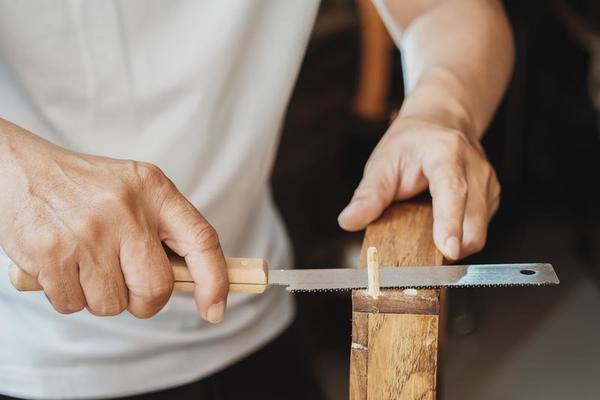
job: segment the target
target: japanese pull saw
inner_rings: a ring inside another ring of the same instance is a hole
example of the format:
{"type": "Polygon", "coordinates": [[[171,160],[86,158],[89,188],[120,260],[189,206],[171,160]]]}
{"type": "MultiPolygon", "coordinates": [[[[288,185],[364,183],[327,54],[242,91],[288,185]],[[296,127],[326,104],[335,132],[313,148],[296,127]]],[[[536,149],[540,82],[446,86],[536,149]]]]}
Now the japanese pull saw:
{"type": "MultiPolygon", "coordinates": [[[[379,267],[379,285],[381,289],[400,288],[446,288],[556,285],[560,282],[551,264],[544,263],[521,263],[517,264],[486,264],[430,266],[379,267]]],[[[365,289],[368,285],[367,269],[340,268],[326,269],[269,269],[265,260],[256,258],[226,258],[231,292],[262,293],[269,286],[282,286],[291,292],[348,290],[355,289],[365,289]]],[[[193,291],[195,284],[183,259],[172,259],[171,264],[175,282],[174,289],[182,291],[193,291]]],[[[14,265],[9,270],[9,276],[12,284],[18,291],[39,291],[43,289],[36,279],[14,265]]]]}

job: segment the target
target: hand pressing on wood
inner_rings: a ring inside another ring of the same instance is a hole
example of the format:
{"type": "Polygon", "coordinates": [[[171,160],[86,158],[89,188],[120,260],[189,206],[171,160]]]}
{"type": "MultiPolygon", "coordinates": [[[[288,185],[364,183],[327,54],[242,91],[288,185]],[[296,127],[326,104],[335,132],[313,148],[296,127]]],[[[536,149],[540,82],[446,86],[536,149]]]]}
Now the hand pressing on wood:
{"type": "Polygon", "coordinates": [[[443,1],[406,1],[374,0],[375,4],[392,37],[402,52],[405,98],[398,116],[372,154],[365,169],[363,178],[350,204],[339,216],[339,225],[348,230],[359,230],[378,217],[389,202],[408,198],[428,188],[432,195],[434,219],[433,233],[435,245],[447,258],[458,259],[480,250],[485,245],[488,222],[498,207],[500,188],[496,176],[481,147],[479,141],[499,103],[509,80],[514,58],[513,43],[509,23],[499,0],[484,1],[461,0],[443,1]]]}
{"type": "Polygon", "coordinates": [[[481,250],[485,243],[488,223],[499,206],[500,187],[497,178],[480,145],[461,132],[441,125],[410,118],[398,118],[393,124],[376,147],[366,165],[363,177],[350,203],[339,216],[339,222],[342,228],[351,231],[363,229],[369,223],[376,219],[391,202],[410,198],[429,188],[432,196],[434,220],[433,235],[436,246],[447,258],[457,259],[481,250]]]}
{"type": "Polygon", "coordinates": [[[197,285],[194,294],[199,313],[208,321],[215,323],[221,320],[225,309],[228,290],[227,270],[217,234],[213,228],[176,188],[158,167],[146,163],[98,157],[71,152],[50,143],[19,127],[0,119],[0,187],[5,188],[0,197],[0,244],[11,259],[23,270],[38,280],[52,305],[58,312],[68,314],[87,308],[91,313],[101,316],[117,315],[126,309],[138,318],[147,318],[159,312],[170,297],[174,285],[173,273],[162,243],[184,258],[197,285]]]}

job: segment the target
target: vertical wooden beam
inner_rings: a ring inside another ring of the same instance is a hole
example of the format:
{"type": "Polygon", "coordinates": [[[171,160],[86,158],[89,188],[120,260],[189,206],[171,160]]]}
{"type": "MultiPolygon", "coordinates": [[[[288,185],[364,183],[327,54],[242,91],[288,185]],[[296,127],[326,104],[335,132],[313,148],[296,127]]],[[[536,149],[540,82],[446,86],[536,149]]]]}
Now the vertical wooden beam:
{"type": "Polygon", "coordinates": [[[353,103],[353,110],[357,116],[367,120],[385,120],[389,111],[388,96],[391,86],[393,58],[395,46],[377,11],[371,0],[356,0],[359,22],[359,62],[356,94],[353,103]]]}
{"type": "MultiPolygon", "coordinates": [[[[376,300],[363,291],[355,290],[352,295],[353,311],[351,360],[350,365],[350,398],[354,400],[409,399],[436,399],[436,389],[440,330],[441,290],[384,290],[376,300]]],[[[438,265],[443,264],[443,256],[435,248],[432,238],[432,209],[428,199],[392,205],[379,219],[367,228],[361,253],[360,266],[366,266],[366,249],[370,246],[376,246],[381,266],[438,265]]]]}

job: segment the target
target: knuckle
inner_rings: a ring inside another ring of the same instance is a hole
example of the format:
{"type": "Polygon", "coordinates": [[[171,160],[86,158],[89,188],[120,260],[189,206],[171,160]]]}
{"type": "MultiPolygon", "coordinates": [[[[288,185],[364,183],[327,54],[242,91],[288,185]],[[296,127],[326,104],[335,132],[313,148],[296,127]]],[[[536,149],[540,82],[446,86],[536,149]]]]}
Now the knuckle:
{"type": "Polygon", "coordinates": [[[134,192],[144,192],[150,190],[157,200],[163,199],[177,190],[174,184],[164,173],[159,167],[153,164],[145,162],[131,161],[134,177],[131,186],[134,190],[134,192]]]}
{"type": "Polygon", "coordinates": [[[102,225],[99,220],[95,215],[91,213],[87,213],[74,219],[71,223],[71,228],[77,237],[90,237],[98,238],[101,231],[101,227],[102,225]]]}
{"type": "Polygon", "coordinates": [[[494,169],[488,161],[484,159],[483,166],[482,164],[481,170],[483,174],[483,177],[485,181],[486,182],[493,187],[494,186],[499,186],[498,180],[494,169]]]}
{"type": "Polygon", "coordinates": [[[96,304],[92,304],[88,305],[88,308],[91,313],[96,316],[114,316],[119,314],[127,308],[127,304],[119,299],[108,299],[110,300],[96,304]]]}
{"type": "Polygon", "coordinates": [[[101,225],[102,217],[111,213],[119,213],[125,210],[132,214],[135,208],[134,206],[136,199],[136,187],[129,182],[119,180],[115,180],[111,187],[107,191],[98,194],[98,207],[93,209],[93,212],[81,219],[82,228],[94,227],[96,228],[101,225]]]}
{"type": "Polygon", "coordinates": [[[445,174],[439,179],[438,184],[445,187],[449,191],[462,198],[466,198],[468,191],[468,185],[466,179],[455,171],[450,173],[450,171],[445,174]]]}
{"type": "Polygon", "coordinates": [[[37,236],[36,243],[36,247],[41,256],[47,258],[54,259],[56,255],[60,253],[64,247],[64,240],[61,235],[57,232],[53,231],[49,231],[41,233],[37,236]]]}
{"type": "Polygon", "coordinates": [[[494,171],[490,164],[484,160],[484,161],[481,166],[481,171],[485,180],[485,181],[492,182],[494,181],[494,171]]]}
{"type": "Polygon", "coordinates": [[[65,297],[58,299],[48,296],[53,307],[56,311],[62,314],[70,314],[78,312],[84,309],[86,305],[85,300],[80,298],[71,296],[65,297]]]}
{"type": "Polygon", "coordinates": [[[141,162],[135,161],[133,166],[137,177],[142,185],[155,184],[163,182],[167,180],[165,175],[161,169],[157,166],[153,164],[145,162],[141,162]]]}
{"type": "Polygon", "coordinates": [[[81,302],[82,303],[66,302],[64,303],[52,303],[55,310],[61,314],[65,314],[66,315],[75,313],[80,311],[84,309],[85,307],[85,303],[81,302]]]}
{"type": "Polygon", "coordinates": [[[493,169],[492,166],[483,156],[483,173],[484,171],[486,177],[490,180],[494,180],[496,175],[494,171],[494,167],[493,169]]]}
{"type": "Polygon", "coordinates": [[[170,283],[166,282],[157,284],[150,284],[144,289],[135,294],[141,299],[145,306],[144,309],[156,312],[161,309],[168,300],[172,292],[173,288],[173,282],[171,281],[170,283]]]}
{"type": "Polygon", "coordinates": [[[129,306],[128,311],[136,317],[142,319],[149,318],[157,314],[164,306],[167,302],[172,292],[172,285],[169,286],[165,285],[160,285],[156,286],[152,286],[136,295],[141,301],[134,307],[129,306]]]}
{"type": "Polygon", "coordinates": [[[217,231],[208,223],[198,223],[194,228],[194,232],[193,236],[194,243],[199,245],[201,251],[213,250],[220,247],[220,242],[217,231]]]}
{"type": "Polygon", "coordinates": [[[88,264],[84,267],[89,271],[93,270],[89,279],[85,282],[83,287],[87,300],[87,308],[93,315],[102,316],[109,316],[118,315],[128,307],[128,299],[126,287],[118,271],[113,268],[106,267],[112,263],[108,262],[107,264],[88,264]]]}
{"type": "Polygon", "coordinates": [[[150,286],[147,291],[147,297],[151,304],[156,305],[160,305],[160,306],[164,305],[170,296],[172,292],[173,288],[173,284],[164,283],[164,284],[150,286]]]}

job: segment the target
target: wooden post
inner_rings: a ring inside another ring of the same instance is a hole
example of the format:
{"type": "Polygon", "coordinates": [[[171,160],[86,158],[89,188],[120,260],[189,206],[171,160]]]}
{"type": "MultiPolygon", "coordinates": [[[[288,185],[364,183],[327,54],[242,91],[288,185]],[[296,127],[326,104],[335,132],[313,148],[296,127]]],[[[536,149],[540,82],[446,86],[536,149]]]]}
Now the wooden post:
{"type": "MultiPolygon", "coordinates": [[[[383,290],[376,299],[363,290],[353,291],[352,338],[350,369],[350,400],[411,399],[435,399],[438,362],[438,347],[441,329],[440,312],[443,308],[441,298],[442,290],[425,290],[406,289],[402,290],[383,290]]],[[[361,253],[360,266],[366,266],[366,250],[375,245],[381,266],[438,265],[443,264],[443,257],[434,246],[432,236],[432,213],[430,201],[421,200],[394,204],[376,221],[367,228],[361,253]]]]}
{"type": "Polygon", "coordinates": [[[385,120],[389,111],[388,96],[390,88],[392,88],[391,79],[393,75],[392,71],[394,44],[377,11],[371,0],[359,0],[356,2],[359,21],[359,64],[355,98],[353,102],[353,110],[357,116],[367,120],[385,120]]]}

